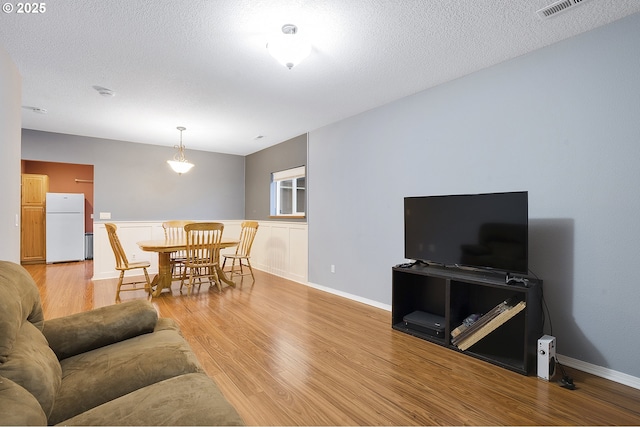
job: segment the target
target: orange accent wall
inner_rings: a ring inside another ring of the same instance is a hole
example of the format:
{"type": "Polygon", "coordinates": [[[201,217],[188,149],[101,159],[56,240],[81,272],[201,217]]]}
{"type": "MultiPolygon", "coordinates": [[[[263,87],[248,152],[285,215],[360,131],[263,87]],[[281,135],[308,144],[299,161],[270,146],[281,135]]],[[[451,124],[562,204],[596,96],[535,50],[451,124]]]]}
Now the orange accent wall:
{"type": "Polygon", "coordinates": [[[90,216],[93,214],[94,192],[94,187],[93,183],[94,175],[94,165],[89,165],[23,160],[23,173],[42,174],[49,176],[49,192],[62,193],[84,193],[85,197],[85,232],[93,232],[93,220],[90,216]],[[82,180],[91,182],[76,182],[76,180],[82,180]]]}

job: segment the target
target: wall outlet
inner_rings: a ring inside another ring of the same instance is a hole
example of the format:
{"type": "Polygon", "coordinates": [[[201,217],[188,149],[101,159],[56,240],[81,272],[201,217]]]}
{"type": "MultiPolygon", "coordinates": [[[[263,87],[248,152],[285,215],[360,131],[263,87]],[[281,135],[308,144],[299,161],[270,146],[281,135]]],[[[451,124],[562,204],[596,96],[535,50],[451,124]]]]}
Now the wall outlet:
{"type": "Polygon", "coordinates": [[[109,212],[100,212],[99,214],[99,218],[102,219],[111,219],[111,213],[109,212]]]}
{"type": "Polygon", "coordinates": [[[330,269],[331,273],[335,273],[335,265],[332,264],[330,267],[330,269]]]}

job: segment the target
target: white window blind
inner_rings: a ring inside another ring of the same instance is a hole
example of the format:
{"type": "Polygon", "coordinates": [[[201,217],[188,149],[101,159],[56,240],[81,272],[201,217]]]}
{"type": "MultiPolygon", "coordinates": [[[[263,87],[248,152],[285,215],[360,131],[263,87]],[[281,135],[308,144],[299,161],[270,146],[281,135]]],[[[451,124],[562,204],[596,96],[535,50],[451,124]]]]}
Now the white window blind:
{"type": "Polygon", "coordinates": [[[306,172],[306,167],[304,166],[294,168],[290,169],[272,173],[272,180],[275,181],[287,180],[297,178],[304,177],[306,172]]]}

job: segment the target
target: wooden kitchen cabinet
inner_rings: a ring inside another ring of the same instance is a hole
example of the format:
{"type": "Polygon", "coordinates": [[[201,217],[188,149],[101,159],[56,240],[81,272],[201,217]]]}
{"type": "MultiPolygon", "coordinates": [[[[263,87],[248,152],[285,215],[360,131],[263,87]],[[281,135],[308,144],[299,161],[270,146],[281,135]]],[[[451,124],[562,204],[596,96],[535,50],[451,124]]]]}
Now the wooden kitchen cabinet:
{"type": "Polygon", "coordinates": [[[46,194],[49,188],[49,179],[47,175],[31,174],[22,174],[22,180],[21,203],[21,263],[37,263],[46,262],[46,194]]]}

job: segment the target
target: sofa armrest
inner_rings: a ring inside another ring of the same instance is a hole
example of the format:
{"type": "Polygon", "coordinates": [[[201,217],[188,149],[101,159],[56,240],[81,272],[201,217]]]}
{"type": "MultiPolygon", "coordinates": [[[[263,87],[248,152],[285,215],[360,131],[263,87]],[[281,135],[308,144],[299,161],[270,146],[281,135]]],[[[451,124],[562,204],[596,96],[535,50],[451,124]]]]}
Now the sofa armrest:
{"type": "Polygon", "coordinates": [[[0,424],[4,426],[47,426],[47,417],[40,404],[34,395],[10,379],[0,376],[0,424]]]}
{"type": "Polygon", "coordinates": [[[60,360],[147,333],[153,332],[158,320],[158,315],[152,304],[146,300],[136,300],[108,306],[68,316],[44,321],[43,332],[51,348],[60,360]]]}

